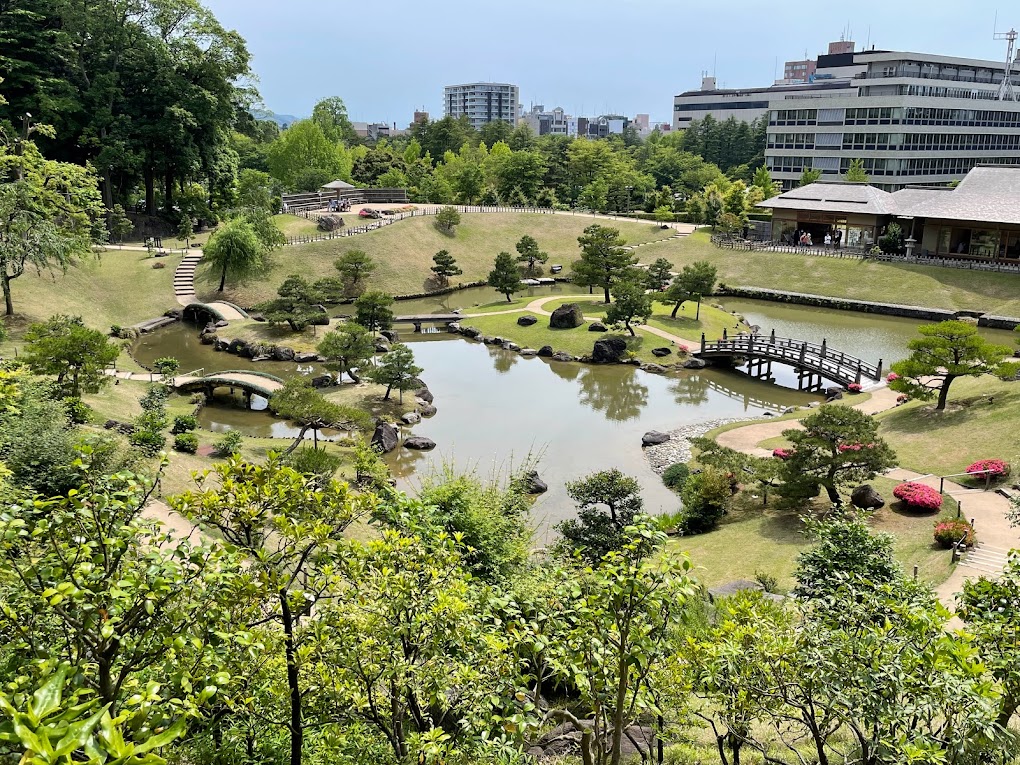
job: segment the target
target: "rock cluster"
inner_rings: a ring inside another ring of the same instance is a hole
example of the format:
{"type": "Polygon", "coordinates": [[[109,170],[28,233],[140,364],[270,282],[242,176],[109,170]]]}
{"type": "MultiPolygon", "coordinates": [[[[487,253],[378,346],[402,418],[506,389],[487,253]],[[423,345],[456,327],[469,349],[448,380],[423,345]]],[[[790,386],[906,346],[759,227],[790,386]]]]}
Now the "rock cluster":
{"type": "Polygon", "coordinates": [[[654,472],[661,474],[668,466],[677,463],[687,463],[691,458],[691,449],[690,440],[703,435],[713,429],[732,422],[741,422],[746,421],[750,418],[740,418],[721,419],[695,424],[685,425],[673,430],[664,432],[670,439],[663,443],[645,448],[643,452],[654,472]]]}

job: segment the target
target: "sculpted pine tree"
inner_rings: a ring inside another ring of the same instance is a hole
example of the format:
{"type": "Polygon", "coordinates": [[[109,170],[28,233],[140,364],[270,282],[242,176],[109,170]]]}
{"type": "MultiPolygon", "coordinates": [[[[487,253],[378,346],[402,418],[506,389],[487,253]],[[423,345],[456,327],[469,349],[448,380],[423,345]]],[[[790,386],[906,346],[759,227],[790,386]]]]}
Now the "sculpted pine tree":
{"type": "Polygon", "coordinates": [[[500,252],[495,261],[493,270],[488,274],[488,284],[506,297],[507,301],[511,302],[512,295],[522,289],[521,280],[516,261],[506,252],[500,252]]]}
{"type": "Polygon", "coordinates": [[[634,321],[647,322],[652,313],[652,295],[647,293],[643,285],[628,281],[617,284],[615,291],[615,300],[608,308],[606,314],[606,321],[611,325],[622,323],[633,338],[636,334],[630,323],[634,321]]]}
{"type": "Polygon", "coordinates": [[[601,287],[604,291],[605,303],[609,303],[611,299],[611,289],[613,285],[630,277],[638,259],[623,248],[625,241],[620,235],[619,230],[599,225],[593,225],[586,228],[578,241],[582,252],[581,259],[573,264],[574,282],[586,286],[601,287]]]}
{"type": "Polygon", "coordinates": [[[342,382],[343,375],[347,373],[356,384],[361,382],[356,370],[361,363],[371,358],[375,351],[375,343],[371,332],[356,322],[348,321],[327,333],[317,347],[318,353],[327,359],[326,367],[338,373],[338,381],[342,382]]]}
{"type": "Polygon", "coordinates": [[[533,237],[529,235],[525,235],[516,243],[515,248],[519,255],[517,261],[523,263],[527,263],[528,273],[534,273],[536,264],[543,264],[548,261],[548,254],[540,250],[537,240],[533,237]]]}
{"type": "Polygon", "coordinates": [[[448,285],[450,277],[463,274],[462,269],[457,266],[456,259],[446,250],[441,250],[433,256],[434,266],[430,269],[435,275],[436,280],[443,286],[448,285]]]}

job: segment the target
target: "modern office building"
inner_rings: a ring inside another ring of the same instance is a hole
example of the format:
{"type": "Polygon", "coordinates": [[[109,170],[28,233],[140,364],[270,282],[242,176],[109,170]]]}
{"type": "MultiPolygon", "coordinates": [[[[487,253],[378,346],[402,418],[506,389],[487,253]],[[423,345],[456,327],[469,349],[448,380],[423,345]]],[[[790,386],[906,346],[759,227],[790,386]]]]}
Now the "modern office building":
{"type": "Polygon", "coordinates": [[[576,121],[560,107],[556,107],[550,111],[546,111],[544,105],[532,105],[531,110],[523,115],[521,122],[528,125],[534,134],[539,136],[550,135],[576,136],[576,121]]]}
{"type": "Polygon", "coordinates": [[[819,57],[815,86],[819,72],[853,73],[848,87],[816,92],[777,92],[770,98],[766,166],[784,188],[794,187],[805,169],[820,170],[822,179],[837,179],[855,158],[862,160],[874,186],[892,192],[907,184],[944,185],[961,179],[976,165],[1015,164],[1020,162],[1020,103],[1014,94],[1020,92],[1020,72],[1012,71],[1006,81],[1006,63],[937,55],[872,50],[819,57]]]}
{"type": "Polygon", "coordinates": [[[503,120],[516,128],[519,111],[519,88],[515,85],[504,83],[480,83],[446,86],[444,90],[444,110],[446,115],[458,118],[465,115],[475,129],[480,129],[485,123],[503,120]]]}
{"type": "MultiPolygon", "coordinates": [[[[785,62],[783,80],[776,83],[777,85],[784,84],[799,84],[813,81],[817,71],[818,59],[805,58],[804,59],[785,62]]],[[[831,56],[840,54],[853,53],[856,45],[853,41],[840,40],[828,44],[827,54],[831,56]]]]}

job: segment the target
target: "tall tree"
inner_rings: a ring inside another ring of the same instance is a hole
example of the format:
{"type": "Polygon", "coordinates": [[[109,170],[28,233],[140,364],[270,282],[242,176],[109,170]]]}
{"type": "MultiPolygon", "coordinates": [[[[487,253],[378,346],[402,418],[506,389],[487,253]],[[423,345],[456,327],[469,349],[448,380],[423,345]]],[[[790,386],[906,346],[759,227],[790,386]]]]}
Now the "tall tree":
{"type": "Polygon", "coordinates": [[[692,264],[685,265],[679,274],[674,278],[665,292],[656,298],[660,302],[674,305],[670,317],[675,318],[682,304],[688,300],[695,299],[700,300],[703,296],[711,295],[714,290],[716,277],[716,268],[706,261],[697,261],[692,264]]]}
{"type": "Polygon", "coordinates": [[[456,260],[446,249],[438,251],[433,257],[434,266],[430,269],[439,283],[444,286],[448,285],[450,277],[463,274],[463,270],[457,265],[456,260]]]}
{"type": "Polygon", "coordinates": [[[375,345],[372,333],[360,324],[352,321],[347,321],[327,333],[317,346],[317,352],[327,359],[326,366],[338,373],[338,381],[342,382],[343,374],[348,374],[356,384],[361,382],[356,370],[359,364],[373,357],[375,345]]]}
{"type": "Polygon", "coordinates": [[[867,183],[871,180],[865,168],[863,159],[857,158],[852,160],[844,176],[844,180],[848,182],[861,183],[867,183]]]}
{"type": "Polygon", "coordinates": [[[412,350],[406,345],[398,343],[392,346],[390,351],[384,355],[378,365],[367,373],[371,380],[387,388],[383,400],[388,400],[393,389],[398,390],[401,404],[404,391],[412,390],[418,385],[417,378],[423,370],[414,364],[414,358],[412,350]]]}
{"type": "Polygon", "coordinates": [[[366,252],[358,249],[347,251],[333,263],[341,278],[353,288],[357,288],[362,280],[368,278],[376,268],[374,261],[366,252]]]}
{"type": "Polygon", "coordinates": [[[578,552],[585,560],[595,564],[611,551],[621,549],[627,542],[626,528],[634,524],[636,517],[644,510],[638,481],[616,469],[593,473],[566,485],[567,492],[578,508],[577,518],[564,521],[556,526],[569,550],[578,552]]]}
{"type": "Polygon", "coordinates": [[[70,397],[79,398],[82,393],[96,393],[109,379],[104,370],[118,358],[121,350],[103,333],[86,327],[81,318],[57,315],[44,322],[31,325],[25,335],[24,360],[36,374],[56,375],[56,384],[70,397]]]}
{"type": "Polygon", "coordinates": [[[911,352],[908,358],[893,364],[892,369],[900,377],[889,384],[891,388],[925,400],[937,399],[936,411],[945,410],[952,382],[962,377],[976,377],[996,372],[1011,352],[1010,348],[993,344],[984,339],[973,325],[959,321],[945,321],[937,323],[919,326],[917,330],[921,337],[910,341],[908,345],[911,352]]]}
{"type": "Polygon", "coordinates": [[[285,453],[290,453],[300,444],[309,430],[313,432],[314,448],[318,449],[318,432],[327,428],[350,431],[371,425],[371,418],[366,412],[328,400],[317,391],[305,377],[292,377],[285,382],[284,386],[271,395],[268,403],[269,409],[279,416],[291,421],[298,425],[301,429],[292,444],[285,453]]]}
{"type": "Polygon", "coordinates": [[[633,281],[624,281],[615,286],[615,301],[607,307],[606,320],[610,325],[622,323],[633,338],[636,334],[630,323],[636,320],[645,323],[651,317],[652,311],[653,296],[647,292],[644,285],[633,281]]]}
{"type": "Polygon", "coordinates": [[[533,237],[526,234],[516,243],[515,248],[519,255],[517,259],[519,262],[526,263],[528,268],[529,273],[534,273],[535,265],[539,263],[543,264],[547,261],[549,257],[547,253],[541,251],[537,240],[533,237]]]}
{"type": "MultiPolygon", "coordinates": [[[[645,282],[648,288],[654,291],[660,291],[664,289],[669,285],[673,278],[672,271],[674,267],[672,262],[664,258],[658,258],[649,266],[645,274],[645,282]]],[[[672,219],[672,212],[670,216],[672,219]]]]}
{"type": "Polygon", "coordinates": [[[328,324],[329,318],[322,308],[323,296],[314,284],[309,284],[303,277],[291,273],[278,289],[278,298],[261,303],[256,306],[269,324],[287,323],[294,332],[302,331],[310,324],[328,324]]]}
{"type": "Polygon", "coordinates": [[[353,157],[345,147],[327,138],[320,124],[313,120],[302,120],[292,125],[275,141],[267,147],[266,154],[270,174],[287,188],[296,188],[301,173],[311,170],[318,171],[331,180],[352,180],[353,157]]]}
{"type": "Polygon", "coordinates": [[[328,97],[317,102],[313,108],[311,120],[319,126],[327,139],[335,144],[343,143],[349,146],[357,143],[357,135],[349,118],[347,110],[343,100],[339,97],[328,97]]]}
{"type": "Polygon", "coordinates": [[[493,270],[488,275],[487,283],[506,297],[507,301],[511,302],[512,295],[520,290],[522,286],[518,266],[510,254],[506,252],[500,252],[495,259],[493,270]]]}
{"type": "Polygon", "coordinates": [[[390,328],[394,315],[391,307],[394,301],[393,296],[380,291],[367,291],[354,301],[354,306],[356,310],[355,321],[371,332],[390,328]]]}
{"type": "Polygon", "coordinates": [[[267,248],[259,238],[250,224],[242,219],[233,219],[225,224],[211,236],[204,249],[203,262],[213,270],[220,270],[219,292],[223,292],[228,272],[237,278],[243,279],[260,273],[266,269],[267,248]]]}
{"type": "Polygon", "coordinates": [[[608,305],[611,298],[611,288],[617,282],[628,278],[637,262],[637,258],[624,248],[625,241],[616,229],[595,224],[586,228],[583,234],[578,240],[581,251],[581,258],[573,264],[573,271],[576,282],[586,286],[597,286],[603,288],[605,301],[608,305]]]}

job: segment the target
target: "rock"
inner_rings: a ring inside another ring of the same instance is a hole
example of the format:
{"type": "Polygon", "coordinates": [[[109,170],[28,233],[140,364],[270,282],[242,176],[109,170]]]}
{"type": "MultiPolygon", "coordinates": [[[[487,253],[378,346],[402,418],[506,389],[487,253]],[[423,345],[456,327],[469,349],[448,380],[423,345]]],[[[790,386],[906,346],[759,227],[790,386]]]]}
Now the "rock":
{"type": "Polygon", "coordinates": [[[870,484],[863,484],[854,489],[851,494],[851,501],[853,505],[861,509],[870,510],[876,510],[884,507],[885,501],[870,484]]]}
{"type": "Polygon", "coordinates": [[[422,417],[430,417],[434,416],[437,412],[437,408],[432,404],[424,404],[419,407],[419,412],[422,417]]]}
{"type": "Polygon", "coordinates": [[[830,402],[840,400],[843,398],[843,392],[839,391],[832,395],[826,397],[826,402],[830,402]]]}
{"type": "Polygon", "coordinates": [[[318,354],[311,352],[299,352],[294,354],[294,362],[303,363],[315,362],[319,360],[318,354]]]}
{"type": "Polygon", "coordinates": [[[824,389],[823,393],[826,399],[833,399],[838,396],[840,397],[843,392],[843,388],[838,386],[831,386],[824,389]]]}
{"type": "Polygon", "coordinates": [[[460,329],[460,334],[464,336],[472,339],[476,339],[482,334],[481,331],[476,328],[472,327],[463,327],[463,325],[460,329]]]}
{"type": "Polygon", "coordinates": [[[252,320],[259,322],[265,322],[266,320],[265,316],[260,313],[250,313],[249,315],[252,320]]]}
{"type": "Polygon", "coordinates": [[[516,352],[521,350],[520,346],[510,341],[507,341],[503,343],[502,347],[504,350],[516,352]]]}
{"type": "Polygon", "coordinates": [[[529,315],[525,315],[517,318],[517,325],[525,327],[536,325],[538,321],[536,317],[529,315]]]}
{"type": "Polygon", "coordinates": [[[658,374],[665,374],[668,370],[664,366],[652,363],[646,363],[641,366],[641,369],[646,372],[658,374]]]}
{"type": "Polygon", "coordinates": [[[225,320],[219,320],[215,322],[215,328],[223,328],[229,326],[229,322],[225,320]]]}
{"type": "Polygon", "coordinates": [[[502,338],[498,337],[485,337],[484,342],[488,345],[501,345],[505,342],[502,338]]]}
{"type": "Polygon", "coordinates": [[[565,362],[569,362],[574,361],[574,357],[571,355],[561,351],[562,352],[556,352],[552,354],[551,359],[556,361],[565,362]]]}
{"type": "Polygon", "coordinates": [[[418,398],[427,403],[431,403],[434,401],[434,397],[430,390],[424,387],[415,391],[414,392],[414,396],[418,398]]]}
{"type": "Polygon", "coordinates": [[[554,352],[552,347],[548,345],[540,347],[537,352],[537,356],[546,358],[552,356],[554,352]]]}
{"type": "Polygon", "coordinates": [[[548,490],[548,486],[540,477],[536,470],[530,470],[522,477],[525,490],[528,494],[539,494],[544,493],[548,490]]]}
{"type": "Polygon", "coordinates": [[[200,338],[200,343],[204,345],[215,345],[218,340],[218,336],[210,333],[211,334],[203,334],[200,338]]]}
{"type": "Polygon", "coordinates": [[[273,352],[273,358],[278,361],[294,361],[296,356],[295,351],[291,348],[284,346],[277,346],[273,352]]]}
{"type": "Polygon", "coordinates": [[[642,446],[645,447],[658,445],[666,442],[670,440],[670,435],[668,434],[657,431],[648,431],[642,437],[642,446]]]}
{"type": "Polygon", "coordinates": [[[670,348],[663,347],[661,348],[656,348],[651,351],[654,356],[660,358],[671,355],[672,351],[670,348]]]}
{"type": "Polygon", "coordinates": [[[235,339],[230,341],[228,349],[228,352],[235,354],[240,354],[247,346],[246,341],[239,339],[235,339]]]}
{"type": "Polygon", "coordinates": [[[252,357],[251,359],[253,363],[275,360],[273,356],[265,354],[260,354],[262,355],[257,355],[252,357]]]}
{"type": "Polygon", "coordinates": [[[342,217],[338,215],[321,215],[318,220],[317,226],[318,230],[325,232],[332,232],[341,229],[345,225],[342,217]]]}
{"type": "Polygon", "coordinates": [[[310,383],[313,388],[326,388],[334,385],[334,379],[332,375],[328,374],[324,374],[313,377],[310,383]]]}
{"type": "Polygon", "coordinates": [[[446,325],[446,329],[447,333],[454,334],[460,334],[461,330],[461,325],[457,322],[452,322],[446,325]]]}
{"type": "Polygon", "coordinates": [[[575,303],[567,303],[555,309],[550,316],[549,327],[559,329],[571,329],[581,326],[584,322],[583,315],[580,306],[575,303]]]}
{"type": "Polygon", "coordinates": [[[703,369],[707,367],[707,363],[703,360],[698,358],[691,358],[683,362],[682,366],[686,369],[703,369]]]}
{"type": "Polygon", "coordinates": [[[588,331],[593,332],[604,332],[608,331],[607,326],[603,323],[599,321],[595,321],[588,325],[588,331]]]}
{"type": "Polygon", "coordinates": [[[177,320],[181,320],[183,317],[183,309],[168,309],[164,314],[164,316],[177,320]]]}
{"type": "Polygon", "coordinates": [[[389,341],[382,338],[377,338],[375,342],[374,350],[379,353],[388,353],[391,347],[389,341]]]}
{"type": "Polygon", "coordinates": [[[405,439],[403,444],[405,448],[423,451],[428,451],[433,449],[436,447],[436,443],[431,439],[421,436],[415,436],[405,439]]]}
{"type": "Polygon", "coordinates": [[[627,349],[626,341],[620,337],[610,337],[598,340],[594,344],[592,355],[592,362],[597,364],[604,363],[616,363],[620,361],[627,349]]]}
{"type": "MultiPolygon", "coordinates": [[[[164,269],[166,266],[166,264],[162,262],[156,262],[152,264],[152,268],[155,269],[164,269]]],[[[154,256],[156,257],[160,257],[162,256],[158,254],[154,256]]]]}
{"type": "Polygon", "coordinates": [[[482,335],[481,334],[475,338],[480,342],[487,345],[492,343],[492,338],[488,336],[482,335]]]}
{"type": "Polygon", "coordinates": [[[402,422],[407,425],[411,425],[418,424],[421,420],[421,415],[416,412],[409,412],[402,415],[401,418],[402,422]]]}
{"type": "Polygon", "coordinates": [[[531,357],[536,356],[538,352],[536,349],[527,348],[520,350],[520,355],[527,357],[531,357]]]}
{"type": "Polygon", "coordinates": [[[230,341],[226,340],[218,339],[214,346],[214,350],[220,352],[225,352],[229,350],[230,341]]]}
{"type": "Polygon", "coordinates": [[[371,445],[379,449],[384,453],[392,452],[398,446],[399,440],[399,433],[397,429],[394,425],[380,421],[377,425],[371,439],[371,445]]]}

